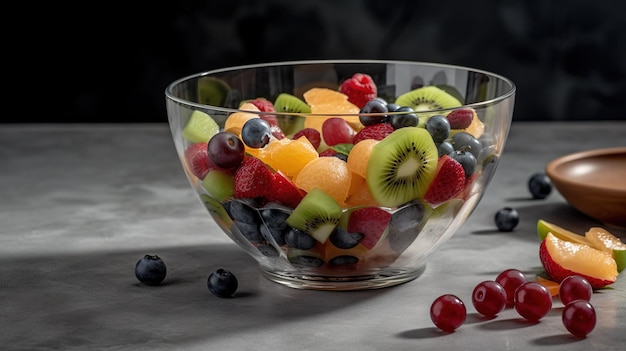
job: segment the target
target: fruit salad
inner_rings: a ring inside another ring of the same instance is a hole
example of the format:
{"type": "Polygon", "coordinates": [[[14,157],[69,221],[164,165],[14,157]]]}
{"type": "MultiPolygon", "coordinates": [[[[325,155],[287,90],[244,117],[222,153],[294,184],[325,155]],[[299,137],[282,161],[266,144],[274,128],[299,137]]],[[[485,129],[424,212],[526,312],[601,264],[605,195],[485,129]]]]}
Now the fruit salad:
{"type": "Polygon", "coordinates": [[[495,144],[475,110],[462,104],[458,96],[435,86],[424,86],[400,95],[392,101],[379,97],[376,84],[368,74],[356,73],[337,88],[311,87],[299,97],[285,92],[273,99],[262,97],[241,101],[238,110],[219,123],[205,111],[194,110],[183,127],[185,171],[203,202],[216,221],[234,240],[269,264],[289,270],[291,266],[326,275],[358,274],[390,265],[412,245],[423,230],[445,230],[469,196],[480,193],[479,177],[496,158],[495,144]],[[427,223],[438,223],[439,227],[428,227],[427,223]]]}

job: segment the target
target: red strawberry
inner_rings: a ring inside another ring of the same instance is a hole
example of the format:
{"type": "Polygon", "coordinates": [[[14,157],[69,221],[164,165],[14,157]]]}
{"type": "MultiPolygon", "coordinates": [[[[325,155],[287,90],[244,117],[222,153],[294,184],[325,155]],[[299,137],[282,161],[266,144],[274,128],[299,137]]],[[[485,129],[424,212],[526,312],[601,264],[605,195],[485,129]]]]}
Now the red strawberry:
{"type": "Polygon", "coordinates": [[[292,181],[281,172],[277,171],[274,175],[273,182],[270,189],[266,195],[266,199],[271,202],[277,202],[286,206],[293,208],[297,206],[305,195],[303,191],[297,187],[295,185],[292,181]]]}
{"type": "Polygon", "coordinates": [[[337,155],[338,153],[334,149],[330,149],[330,148],[319,153],[319,156],[322,157],[333,157],[337,155]]]}
{"type": "Polygon", "coordinates": [[[210,170],[219,169],[224,171],[229,173],[229,171],[222,169],[214,164],[208,155],[207,148],[209,143],[205,142],[199,142],[191,145],[185,150],[184,155],[186,163],[191,173],[200,179],[204,179],[204,178],[210,170]]]}
{"type": "Polygon", "coordinates": [[[273,104],[271,101],[264,98],[259,98],[251,100],[246,101],[256,106],[260,111],[265,112],[276,112],[273,104]]]}
{"type": "Polygon", "coordinates": [[[262,161],[254,157],[246,157],[239,168],[235,171],[234,178],[234,193],[235,198],[252,198],[265,197],[269,192],[274,181],[274,176],[269,167],[265,165],[262,161]]]}
{"type": "Polygon", "coordinates": [[[321,134],[314,128],[304,128],[296,133],[293,137],[292,139],[296,140],[302,136],[305,136],[316,150],[320,146],[321,142],[321,134]]]}
{"type": "Polygon", "coordinates": [[[340,87],[340,92],[348,96],[348,101],[361,108],[369,101],[377,97],[377,87],[371,76],[363,73],[355,73],[351,78],[344,81],[340,87]]]}
{"type": "Polygon", "coordinates": [[[391,214],[385,210],[375,207],[367,207],[353,211],[350,215],[347,228],[348,232],[357,232],[363,234],[364,236],[360,243],[368,249],[370,250],[375,247],[385,232],[388,224],[391,218],[391,214]]]}
{"type": "Polygon", "coordinates": [[[380,140],[384,139],[387,135],[391,134],[394,130],[390,123],[377,123],[377,124],[366,126],[362,129],[354,136],[353,140],[353,144],[357,144],[360,141],[366,139],[371,139],[380,140]]]}
{"type": "Polygon", "coordinates": [[[471,123],[474,117],[474,110],[471,108],[461,108],[452,111],[446,116],[450,124],[450,129],[464,129],[468,127],[471,123]]]}
{"type": "MultiPolygon", "coordinates": [[[[278,139],[283,139],[285,136],[283,132],[278,125],[278,121],[276,116],[272,114],[259,114],[259,118],[266,120],[270,125],[273,136],[278,139]]],[[[276,112],[274,106],[272,102],[264,98],[259,98],[247,101],[252,104],[258,108],[262,112],[276,112]]]]}
{"type": "Polygon", "coordinates": [[[459,162],[446,155],[444,155],[439,159],[436,174],[423,198],[431,204],[437,204],[453,198],[457,195],[464,189],[466,180],[464,169],[459,162]]]}

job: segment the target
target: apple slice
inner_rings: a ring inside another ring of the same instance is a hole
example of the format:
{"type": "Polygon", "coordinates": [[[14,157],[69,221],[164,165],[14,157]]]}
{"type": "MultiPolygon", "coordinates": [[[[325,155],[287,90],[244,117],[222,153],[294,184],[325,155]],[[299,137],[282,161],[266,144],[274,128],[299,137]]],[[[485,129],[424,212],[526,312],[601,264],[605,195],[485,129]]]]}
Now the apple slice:
{"type": "Polygon", "coordinates": [[[541,219],[539,219],[537,223],[537,232],[540,240],[543,241],[546,237],[549,232],[550,232],[555,236],[563,240],[580,244],[589,245],[590,244],[585,236],[578,234],[564,228],[553,223],[551,223],[541,219]]]}
{"type": "Polygon", "coordinates": [[[540,260],[549,278],[552,280],[560,283],[566,277],[572,275],[579,275],[585,277],[590,283],[595,290],[614,283],[618,275],[616,262],[609,253],[594,248],[588,245],[562,240],[549,232],[541,243],[539,252],[540,260]]]}
{"type": "Polygon", "coordinates": [[[591,227],[585,234],[585,236],[592,246],[596,248],[610,253],[616,262],[618,272],[622,272],[626,266],[626,244],[624,243],[618,238],[605,229],[600,227],[591,227]]]}

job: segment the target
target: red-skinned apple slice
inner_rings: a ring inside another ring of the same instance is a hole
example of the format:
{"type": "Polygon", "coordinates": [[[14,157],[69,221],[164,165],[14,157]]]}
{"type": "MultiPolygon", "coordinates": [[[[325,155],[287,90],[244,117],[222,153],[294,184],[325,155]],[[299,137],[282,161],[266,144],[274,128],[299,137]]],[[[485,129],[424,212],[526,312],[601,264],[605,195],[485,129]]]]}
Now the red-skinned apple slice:
{"type": "Polygon", "coordinates": [[[539,254],[541,262],[546,272],[550,279],[560,283],[568,275],[579,275],[585,277],[590,283],[594,289],[598,289],[614,283],[617,278],[618,274],[616,262],[609,253],[595,249],[591,246],[562,240],[551,233],[548,233],[540,246],[539,254]]]}

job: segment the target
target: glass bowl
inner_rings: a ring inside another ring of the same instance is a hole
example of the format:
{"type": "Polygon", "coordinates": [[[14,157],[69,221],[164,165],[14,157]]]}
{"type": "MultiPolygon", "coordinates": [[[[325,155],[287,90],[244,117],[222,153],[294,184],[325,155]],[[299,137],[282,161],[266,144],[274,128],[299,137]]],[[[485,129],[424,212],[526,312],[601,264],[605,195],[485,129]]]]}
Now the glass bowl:
{"type": "Polygon", "coordinates": [[[428,256],[455,233],[470,215],[483,195],[499,161],[511,123],[516,89],[514,83],[502,76],[472,68],[420,62],[364,60],[322,60],[272,63],[225,68],[191,75],[172,82],[165,90],[168,119],[176,150],[189,182],[207,211],[226,234],[257,261],[263,275],[273,281],[295,288],[329,290],[352,290],[388,287],[415,279],[424,271],[428,256]]]}

